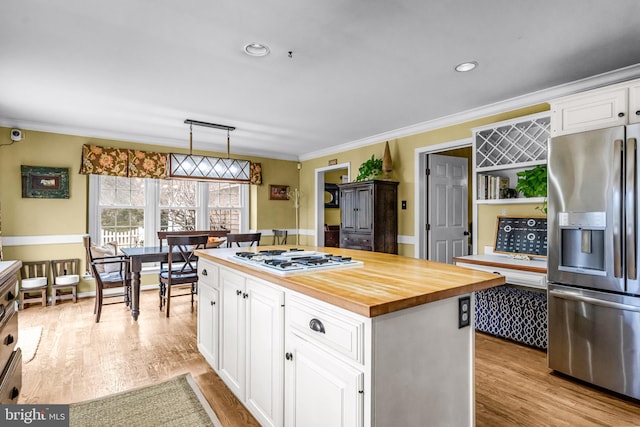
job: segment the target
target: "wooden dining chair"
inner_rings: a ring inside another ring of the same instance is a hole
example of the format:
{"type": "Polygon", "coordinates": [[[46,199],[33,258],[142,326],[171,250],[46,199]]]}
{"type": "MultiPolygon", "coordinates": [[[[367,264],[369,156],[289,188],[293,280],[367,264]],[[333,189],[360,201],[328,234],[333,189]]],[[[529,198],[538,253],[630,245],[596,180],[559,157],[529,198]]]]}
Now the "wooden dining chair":
{"type": "Polygon", "coordinates": [[[128,258],[123,255],[117,255],[97,257],[92,252],[92,247],[90,237],[88,235],[83,238],[91,273],[95,280],[96,296],[94,310],[96,324],[100,321],[102,306],[111,304],[124,303],[130,307],[131,295],[131,284],[130,263],[128,258]],[[105,293],[105,289],[118,289],[121,288],[121,292],[111,292],[105,293]],[[105,303],[105,298],[112,299],[118,298],[119,300],[108,303],[105,303]]]}
{"type": "Polygon", "coordinates": [[[169,254],[174,254],[169,256],[166,264],[166,268],[162,268],[159,274],[160,290],[159,288],[160,306],[161,311],[165,305],[166,318],[170,316],[170,300],[172,296],[178,296],[191,295],[191,308],[193,311],[194,296],[197,292],[198,273],[197,269],[198,257],[194,254],[195,250],[205,248],[208,240],[208,234],[200,235],[175,235],[167,236],[167,241],[169,254]],[[180,294],[172,295],[172,287],[184,287],[189,284],[190,292],[180,294]]]}
{"type": "Polygon", "coordinates": [[[261,234],[260,232],[256,233],[230,233],[226,235],[227,243],[227,247],[232,247],[234,242],[238,247],[242,246],[246,246],[250,247],[254,245],[259,246],[260,242],[261,234]],[[241,245],[241,243],[250,243],[247,245],[241,245]]]}
{"type": "Polygon", "coordinates": [[[168,236],[182,235],[200,235],[207,234],[209,238],[221,238],[226,237],[230,230],[191,230],[189,231],[158,231],[157,234],[159,241],[160,251],[163,247],[163,243],[167,241],[166,240],[168,236]]]}
{"type": "Polygon", "coordinates": [[[287,230],[283,230],[273,229],[273,245],[286,245],[287,243],[288,232],[287,230]]]}

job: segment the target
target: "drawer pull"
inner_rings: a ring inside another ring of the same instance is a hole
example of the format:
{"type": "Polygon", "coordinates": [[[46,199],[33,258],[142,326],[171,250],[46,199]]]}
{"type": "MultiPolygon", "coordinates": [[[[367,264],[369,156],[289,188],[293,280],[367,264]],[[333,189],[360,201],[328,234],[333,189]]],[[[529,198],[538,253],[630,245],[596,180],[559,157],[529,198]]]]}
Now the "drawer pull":
{"type": "Polygon", "coordinates": [[[208,274],[207,270],[205,269],[202,270],[202,275],[205,276],[209,275],[208,274]]]}
{"type": "Polygon", "coordinates": [[[622,112],[620,112],[619,114],[618,112],[618,117],[622,118],[623,117],[626,115],[622,112]]]}
{"type": "Polygon", "coordinates": [[[10,291],[9,291],[6,298],[7,301],[10,302],[15,299],[15,295],[10,291]]]}
{"type": "Polygon", "coordinates": [[[13,387],[10,393],[10,400],[12,400],[16,399],[19,395],[19,389],[15,387],[13,387]]]}
{"type": "Polygon", "coordinates": [[[320,320],[314,318],[310,320],[309,325],[310,329],[316,332],[323,333],[325,333],[325,329],[324,326],[320,320]]]}
{"type": "Polygon", "coordinates": [[[8,345],[13,344],[15,340],[13,336],[14,335],[8,334],[10,335],[7,335],[4,341],[4,344],[8,346],[8,345]]]}

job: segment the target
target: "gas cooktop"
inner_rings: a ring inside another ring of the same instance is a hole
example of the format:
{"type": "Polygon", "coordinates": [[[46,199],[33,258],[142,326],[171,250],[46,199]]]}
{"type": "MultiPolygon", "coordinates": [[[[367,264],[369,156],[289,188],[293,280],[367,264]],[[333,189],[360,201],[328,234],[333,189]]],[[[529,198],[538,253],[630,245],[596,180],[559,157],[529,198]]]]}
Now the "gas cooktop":
{"type": "Polygon", "coordinates": [[[275,249],[256,252],[238,252],[230,258],[235,260],[254,267],[281,275],[300,272],[305,272],[318,271],[328,269],[345,267],[362,266],[363,262],[354,260],[350,257],[336,256],[321,252],[303,250],[294,248],[294,249],[285,250],[275,249]]]}

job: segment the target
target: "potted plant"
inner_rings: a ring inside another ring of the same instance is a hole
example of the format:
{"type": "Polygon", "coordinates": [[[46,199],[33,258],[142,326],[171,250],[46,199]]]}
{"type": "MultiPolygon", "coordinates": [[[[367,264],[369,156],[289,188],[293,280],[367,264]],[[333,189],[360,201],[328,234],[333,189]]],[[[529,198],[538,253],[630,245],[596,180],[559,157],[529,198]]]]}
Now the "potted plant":
{"type": "Polygon", "coordinates": [[[518,179],[515,189],[520,192],[526,197],[544,197],[545,199],[542,205],[535,208],[546,214],[547,212],[547,165],[539,165],[534,168],[522,171],[517,173],[518,179]]]}
{"type": "Polygon", "coordinates": [[[373,154],[370,159],[361,164],[359,168],[359,173],[357,177],[356,176],[356,181],[360,181],[369,180],[375,179],[382,175],[382,159],[376,159],[373,154]]]}

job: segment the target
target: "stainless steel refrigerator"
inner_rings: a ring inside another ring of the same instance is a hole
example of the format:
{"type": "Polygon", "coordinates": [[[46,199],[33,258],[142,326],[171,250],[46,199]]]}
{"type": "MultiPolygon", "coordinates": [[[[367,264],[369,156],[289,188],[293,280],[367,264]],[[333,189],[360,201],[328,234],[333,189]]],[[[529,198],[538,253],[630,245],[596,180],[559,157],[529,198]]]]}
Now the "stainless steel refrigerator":
{"type": "Polygon", "coordinates": [[[548,363],[554,370],[625,395],[640,399],[640,282],[639,277],[640,216],[638,184],[638,143],[640,139],[640,125],[629,125],[550,138],[548,149],[548,363]]]}

